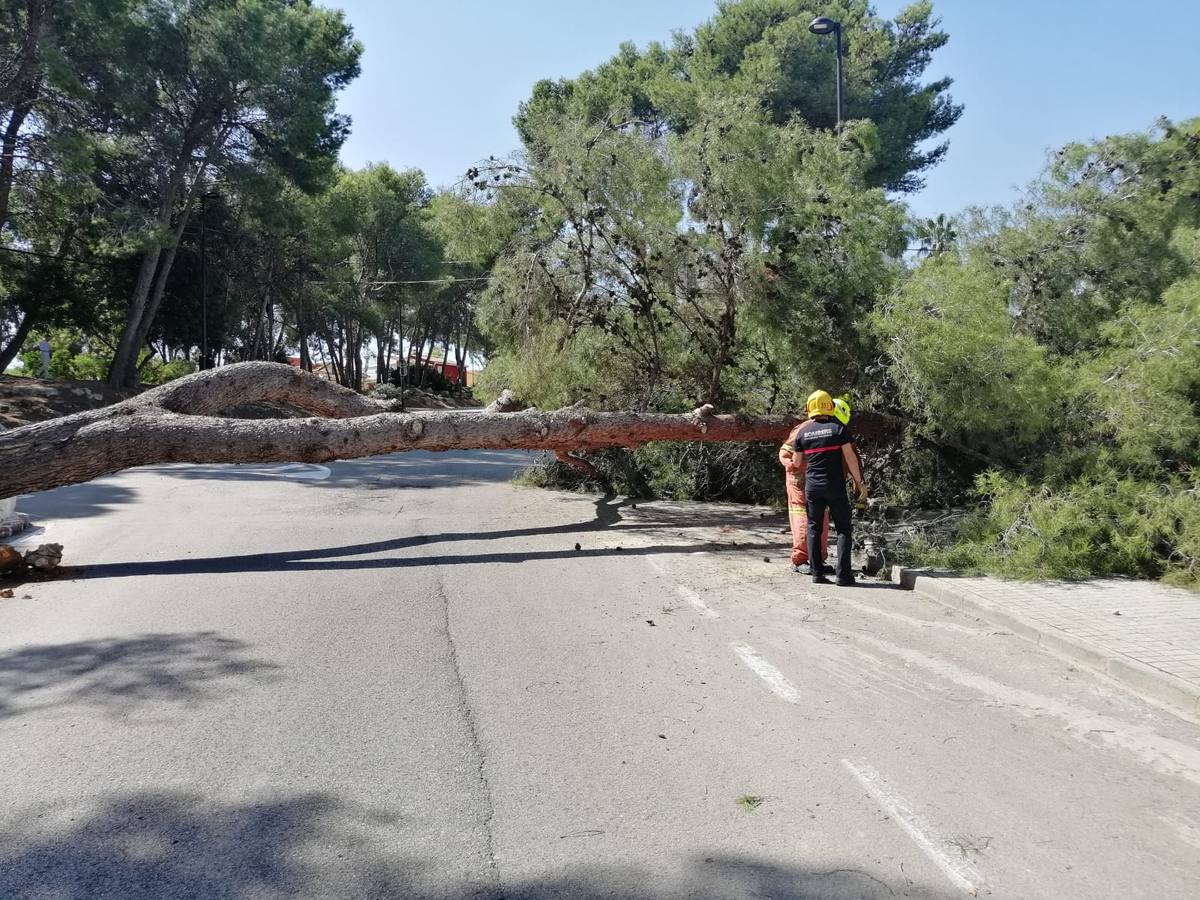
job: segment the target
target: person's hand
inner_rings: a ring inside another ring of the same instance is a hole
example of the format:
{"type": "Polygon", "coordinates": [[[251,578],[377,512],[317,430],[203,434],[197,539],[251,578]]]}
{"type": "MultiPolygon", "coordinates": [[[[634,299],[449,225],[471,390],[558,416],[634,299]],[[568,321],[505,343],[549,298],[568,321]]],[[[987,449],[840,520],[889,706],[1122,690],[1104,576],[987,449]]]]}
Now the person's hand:
{"type": "Polygon", "coordinates": [[[860,482],[857,486],[856,495],[856,499],[861,503],[866,503],[869,496],[868,488],[864,482],[860,482]]]}

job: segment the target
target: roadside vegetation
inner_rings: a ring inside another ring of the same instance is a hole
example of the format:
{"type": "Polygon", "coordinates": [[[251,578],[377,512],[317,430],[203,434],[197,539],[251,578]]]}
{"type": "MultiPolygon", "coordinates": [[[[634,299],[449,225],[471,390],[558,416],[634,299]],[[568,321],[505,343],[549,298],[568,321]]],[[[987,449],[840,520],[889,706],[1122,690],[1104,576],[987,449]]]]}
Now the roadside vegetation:
{"type": "MultiPolygon", "coordinates": [[[[1105,573],[1200,581],[1200,418],[1200,121],[1147,123],[1147,131],[1062,147],[1013,206],[913,221],[903,201],[947,149],[935,141],[959,116],[946,82],[922,80],[932,53],[946,41],[928,4],[918,3],[889,23],[853,2],[836,10],[850,33],[846,81],[847,125],[834,134],[831,49],[807,31],[809,10],[793,2],[728,4],[696,32],[641,50],[625,45],[612,59],[573,80],[538,84],[517,117],[525,149],[517,158],[479,166],[471,200],[515,233],[481,301],[480,319],[496,350],[484,377],[484,393],[506,387],[544,408],[584,399],[597,407],[682,411],[704,402],[748,412],[794,411],[813,386],[822,386],[904,423],[902,438],[867,455],[875,494],[896,506],[965,506],[972,510],[950,547],[926,548],[926,561],[1018,576],[1067,577],[1105,573]]],[[[680,498],[766,501],[780,494],[773,448],[658,444],[588,457],[615,489],[680,498]]],[[[577,484],[580,473],[552,462],[525,478],[541,484],[577,484]]]]}

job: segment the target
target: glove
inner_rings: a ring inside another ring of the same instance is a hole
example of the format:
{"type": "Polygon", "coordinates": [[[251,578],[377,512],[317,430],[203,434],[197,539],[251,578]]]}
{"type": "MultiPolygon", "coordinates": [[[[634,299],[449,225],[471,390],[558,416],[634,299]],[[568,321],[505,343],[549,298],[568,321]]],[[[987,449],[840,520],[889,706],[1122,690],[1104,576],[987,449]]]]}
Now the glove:
{"type": "Polygon", "coordinates": [[[864,483],[860,483],[856,496],[857,501],[861,504],[865,504],[867,502],[869,495],[867,487],[864,483]]]}

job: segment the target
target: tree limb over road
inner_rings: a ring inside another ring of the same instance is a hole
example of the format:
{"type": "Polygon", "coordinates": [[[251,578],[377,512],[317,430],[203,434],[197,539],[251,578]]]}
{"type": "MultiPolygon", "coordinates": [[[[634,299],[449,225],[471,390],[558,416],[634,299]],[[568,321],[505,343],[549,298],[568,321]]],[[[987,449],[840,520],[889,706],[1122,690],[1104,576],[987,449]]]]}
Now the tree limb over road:
{"type": "MultiPolygon", "coordinates": [[[[548,450],[570,464],[587,463],[568,455],[573,451],[639,446],[652,441],[782,441],[798,420],[790,416],[717,415],[707,406],[686,414],[597,412],[578,405],[554,411],[397,413],[390,404],[376,401],[287,365],[252,361],[188,376],[111,406],[25,426],[0,434],[0,498],[88,481],[132,467],[168,463],[322,462],[414,450],[507,449],[548,450]],[[264,401],[287,403],[313,414],[313,418],[253,420],[222,418],[217,414],[238,404],[264,401]]],[[[871,417],[863,415],[861,424],[870,428],[871,417]]]]}

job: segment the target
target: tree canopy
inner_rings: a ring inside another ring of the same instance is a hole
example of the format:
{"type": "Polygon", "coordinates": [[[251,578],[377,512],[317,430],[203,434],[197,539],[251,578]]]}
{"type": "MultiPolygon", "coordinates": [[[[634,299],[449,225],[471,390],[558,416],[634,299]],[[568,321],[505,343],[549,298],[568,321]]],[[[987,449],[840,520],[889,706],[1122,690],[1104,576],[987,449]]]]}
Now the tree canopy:
{"type": "Polygon", "coordinates": [[[831,130],[836,122],[833,42],[809,31],[810,21],[822,14],[842,22],[844,38],[844,113],[847,120],[870,120],[876,127],[879,142],[866,177],[869,184],[904,193],[921,187],[923,173],[943,158],[949,144],[927,145],[956,123],[963,109],[949,96],[950,78],[921,82],[934,52],[949,40],[927,0],[916,1],[890,21],[877,15],[866,0],[848,0],[818,5],[805,0],[740,0],[718,3],[716,16],[691,33],[677,32],[669,46],[655,42],[643,51],[626,43],[612,59],[572,79],[540,81],[519,111],[515,121],[527,149],[538,148],[538,121],[565,119],[596,123],[605,120],[613,109],[623,109],[654,132],[684,134],[703,122],[706,97],[715,93],[734,95],[760,109],[768,123],[781,127],[796,120],[816,130],[831,130]]]}

